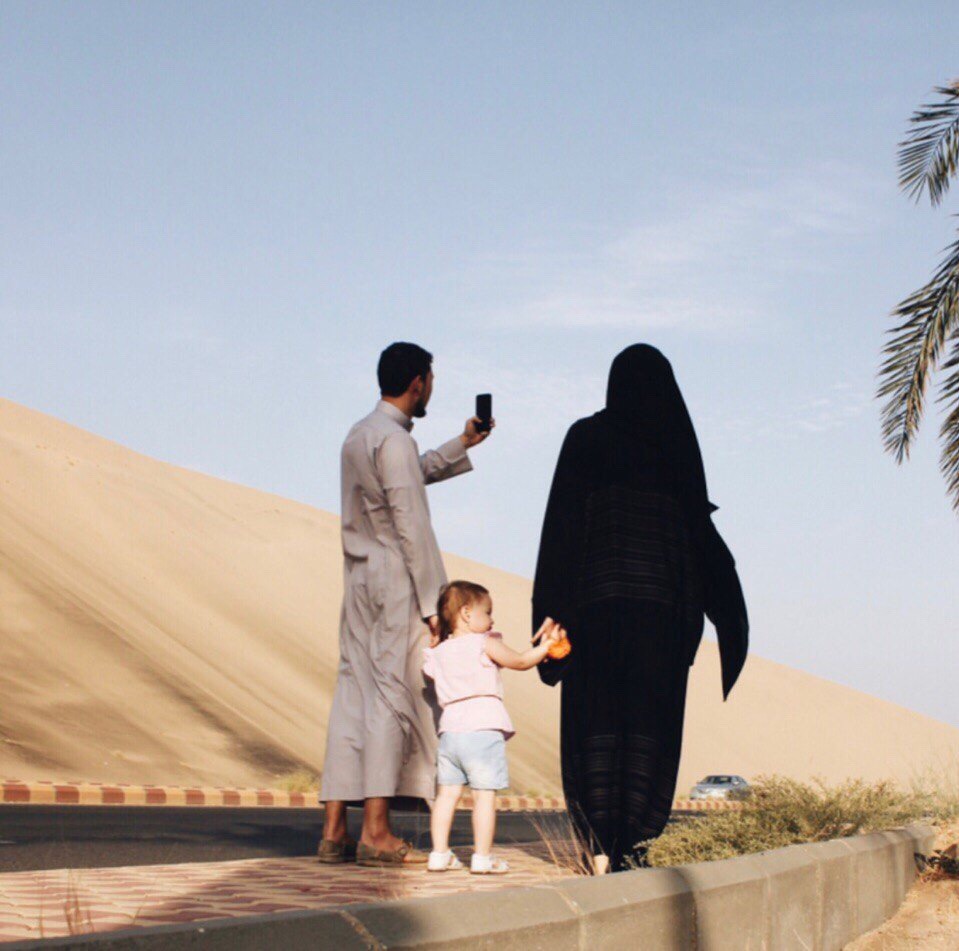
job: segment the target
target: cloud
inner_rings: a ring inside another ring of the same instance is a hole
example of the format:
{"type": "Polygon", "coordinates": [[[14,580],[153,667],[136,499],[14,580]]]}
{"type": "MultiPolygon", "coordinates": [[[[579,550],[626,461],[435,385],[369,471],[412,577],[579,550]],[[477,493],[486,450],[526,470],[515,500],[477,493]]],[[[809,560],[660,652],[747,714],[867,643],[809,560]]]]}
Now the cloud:
{"type": "Polygon", "coordinates": [[[806,435],[818,435],[844,428],[862,417],[873,403],[872,393],[846,382],[837,382],[799,401],[795,405],[757,406],[744,413],[721,414],[708,407],[698,414],[697,422],[701,433],[708,434],[703,441],[723,445],[748,443],[754,441],[789,440],[806,435]]]}
{"type": "Polygon", "coordinates": [[[558,242],[555,247],[514,251],[479,261],[476,278],[496,304],[488,308],[494,323],[515,328],[628,328],[638,330],[672,328],[700,333],[732,332],[778,313],[784,285],[800,280],[801,275],[835,268],[833,249],[874,226],[875,191],[879,186],[854,169],[834,164],[790,173],[765,174],[759,182],[711,191],[695,187],[668,201],[658,220],[643,222],[616,235],[583,240],[572,250],[558,242]]]}

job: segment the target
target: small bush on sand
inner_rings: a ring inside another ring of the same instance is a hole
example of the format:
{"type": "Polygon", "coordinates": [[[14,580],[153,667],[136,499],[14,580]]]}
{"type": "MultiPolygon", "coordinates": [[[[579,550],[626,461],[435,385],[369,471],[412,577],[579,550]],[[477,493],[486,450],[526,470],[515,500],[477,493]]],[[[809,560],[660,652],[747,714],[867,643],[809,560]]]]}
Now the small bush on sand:
{"type": "Polygon", "coordinates": [[[913,778],[909,788],[909,794],[925,817],[937,825],[948,824],[959,818],[959,761],[948,767],[928,767],[913,778]]]}
{"type": "Polygon", "coordinates": [[[905,792],[888,782],[868,783],[855,779],[832,787],[819,781],[810,784],[782,777],[773,776],[759,778],[752,788],[752,794],[737,811],[711,813],[703,817],[670,825],[659,838],[650,843],[647,859],[650,865],[671,866],[701,861],[715,860],[803,843],[820,841],[903,825],[923,817],[930,818],[931,796],[905,792]]]}
{"type": "Polygon", "coordinates": [[[276,788],[288,792],[308,793],[318,791],[320,784],[320,777],[310,770],[303,768],[281,776],[277,779],[276,788]]]}

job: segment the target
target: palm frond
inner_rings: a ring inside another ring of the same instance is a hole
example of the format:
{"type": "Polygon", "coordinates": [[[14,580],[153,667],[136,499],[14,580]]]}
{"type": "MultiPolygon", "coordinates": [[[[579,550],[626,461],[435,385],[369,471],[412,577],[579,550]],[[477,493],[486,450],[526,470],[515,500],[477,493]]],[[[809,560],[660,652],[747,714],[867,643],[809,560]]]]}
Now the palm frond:
{"type": "Polygon", "coordinates": [[[954,330],[951,337],[951,352],[949,358],[943,365],[943,369],[951,371],[946,378],[937,401],[951,404],[940,430],[942,445],[940,460],[940,469],[946,480],[948,492],[952,499],[953,508],[959,511],[959,330],[954,330]]]}
{"type": "Polygon", "coordinates": [[[911,117],[912,129],[899,146],[899,185],[912,198],[918,201],[925,189],[932,204],[938,205],[949,188],[950,180],[959,166],[959,80],[955,80],[948,85],[936,88],[936,92],[944,98],[940,101],[922,106],[911,117]]]}
{"type": "Polygon", "coordinates": [[[959,239],[948,250],[945,260],[929,282],[899,305],[893,316],[901,322],[889,331],[892,338],[883,350],[885,357],[880,369],[879,398],[884,399],[882,435],[885,449],[894,454],[899,463],[907,456],[921,419],[929,376],[937,368],[944,343],[959,327],[959,239]]]}

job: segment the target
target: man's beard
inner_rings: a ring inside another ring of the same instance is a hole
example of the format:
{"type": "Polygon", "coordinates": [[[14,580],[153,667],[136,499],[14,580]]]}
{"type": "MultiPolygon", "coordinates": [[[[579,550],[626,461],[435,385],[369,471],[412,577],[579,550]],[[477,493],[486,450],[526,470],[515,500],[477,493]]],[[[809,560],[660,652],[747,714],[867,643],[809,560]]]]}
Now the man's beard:
{"type": "Polygon", "coordinates": [[[426,416],[427,412],[425,403],[420,399],[413,408],[412,415],[415,418],[422,418],[426,416]]]}

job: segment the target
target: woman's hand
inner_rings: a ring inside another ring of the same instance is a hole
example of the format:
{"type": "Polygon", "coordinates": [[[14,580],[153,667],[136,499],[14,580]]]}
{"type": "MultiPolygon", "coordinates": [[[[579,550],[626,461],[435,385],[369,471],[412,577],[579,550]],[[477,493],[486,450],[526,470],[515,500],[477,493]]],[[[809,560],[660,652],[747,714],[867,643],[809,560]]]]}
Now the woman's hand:
{"type": "Polygon", "coordinates": [[[554,626],[547,636],[547,640],[551,645],[563,641],[567,636],[567,632],[565,628],[554,622],[554,626]]]}
{"type": "Polygon", "coordinates": [[[545,643],[547,658],[554,660],[561,660],[570,654],[571,648],[566,629],[558,624],[549,634],[545,643]]]}
{"type": "Polygon", "coordinates": [[[551,618],[547,617],[532,639],[532,644],[538,644],[544,636],[550,637],[554,629],[559,625],[554,621],[551,618]]]}

